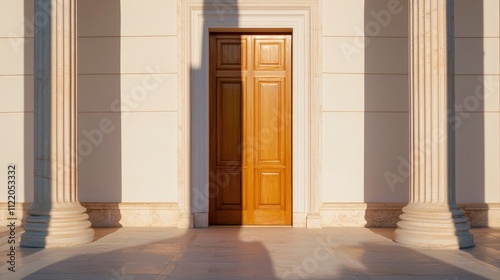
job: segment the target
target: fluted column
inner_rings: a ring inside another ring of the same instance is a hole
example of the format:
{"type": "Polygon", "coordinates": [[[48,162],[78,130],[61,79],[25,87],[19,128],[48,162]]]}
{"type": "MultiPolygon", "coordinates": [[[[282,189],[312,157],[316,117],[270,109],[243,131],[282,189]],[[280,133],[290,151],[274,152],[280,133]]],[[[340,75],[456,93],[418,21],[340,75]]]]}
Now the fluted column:
{"type": "Polygon", "coordinates": [[[474,246],[473,237],[469,231],[469,223],[462,210],[457,207],[455,199],[455,136],[452,122],[454,115],[454,0],[409,0],[410,32],[410,134],[410,194],[409,203],[403,210],[394,241],[407,245],[434,248],[465,248],[474,246]]]}
{"type": "Polygon", "coordinates": [[[35,59],[34,67],[35,95],[35,106],[34,111],[35,129],[35,190],[33,206],[29,209],[24,228],[25,232],[21,238],[21,246],[28,247],[44,247],[67,246],[92,242],[94,235],[85,208],[81,206],[78,200],[78,189],[77,146],[78,132],[77,128],[76,45],[76,0],[35,0],[35,35],[34,39],[35,59]]]}

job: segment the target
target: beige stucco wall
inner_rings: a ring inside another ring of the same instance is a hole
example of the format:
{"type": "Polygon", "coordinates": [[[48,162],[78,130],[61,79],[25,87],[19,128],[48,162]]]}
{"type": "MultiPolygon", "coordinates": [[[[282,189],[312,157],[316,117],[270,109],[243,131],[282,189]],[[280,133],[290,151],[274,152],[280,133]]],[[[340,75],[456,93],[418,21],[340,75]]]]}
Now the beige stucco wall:
{"type": "MultiPolygon", "coordinates": [[[[366,0],[345,1],[329,0],[323,2],[324,67],[323,78],[323,200],[335,202],[406,202],[408,191],[407,161],[408,157],[408,112],[407,51],[408,21],[406,1],[366,0]]],[[[459,112],[472,111],[457,114],[457,201],[462,202],[498,202],[500,198],[499,173],[499,90],[499,2],[493,0],[477,1],[457,0],[456,5],[456,104],[459,112]],[[475,96],[476,87],[481,96],[487,96],[483,99],[475,96]],[[486,86],[482,87],[483,79],[486,86]]]]}
{"type": "Polygon", "coordinates": [[[323,202],[400,202],[406,200],[408,192],[408,182],[403,182],[390,187],[384,177],[384,173],[397,168],[399,155],[408,159],[408,139],[407,38],[407,6],[405,1],[356,0],[352,1],[323,1],[323,165],[323,202]],[[390,15],[381,24],[371,13],[390,15]],[[394,7],[388,7],[388,3],[394,3],[394,7]]]}
{"type": "Polygon", "coordinates": [[[0,127],[1,131],[0,150],[0,165],[3,170],[0,174],[1,183],[0,201],[7,202],[7,164],[16,164],[18,169],[17,184],[18,185],[16,199],[20,201],[30,200],[33,195],[33,31],[32,24],[33,9],[32,5],[24,5],[24,1],[12,0],[0,1],[0,16],[1,20],[0,29],[0,127]]]}
{"type": "Polygon", "coordinates": [[[499,100],[500,68],[500,36],[500,1],[491,0],[477,1],[457,0],[456,5],[456,92],[457,116],[457,134],[456,138],[457,146],[457,201],[462,202],[500,202],[500,167],[499,150],[500,144],[499,131],[500,127],[499,118],[500,104],[499,100]]]}
{"type": "MultiPolygon", "coordinates": [[[[86,0],[79,2],[79,113],[80,135],[80,201],[88,202],[177,202],[177,128],[178,68],[177,0],[86,0]]],[[[405,203],[408,195],[408,181],[406,161],[408,157],[408,31],[407,0],[323,0],[322,5],[322,106],[321,201],[325,203],[405,203]]],[[[462,203],[477,202],[500,203],[500,100],[499,95],[500,75],[500,3],[496,0],[456,0],[456,102],[459,106],[457,117],[457,200],[462,203]]],[[[18,201],[31,201],[33,193],[33,39],[33,1],[3,0],[0,4],[0,123],[2,130],[0,167],[15,162],[20,168],[18,201]]],[[[0,182],[6,182],[6,172],[0,171],[0,182]]],[[[6,191],[0,191],[0,201],[6,202],[6,191]]]]}
{"type": "Polygon", "coordinates": [[[104,1],[92,0],[90,1],[78,1],[79,67],[79,85],[80,163],[80,197],[81,201],[104,202],[175,202],[177,198],[177,141],[177,101],[177,53],[176,2],[159,0],[149,1],[121,0],[110,0],[104,1]],[[100,122],[108,120],[112,123],[108,133],[100,128],[100,122]]]}

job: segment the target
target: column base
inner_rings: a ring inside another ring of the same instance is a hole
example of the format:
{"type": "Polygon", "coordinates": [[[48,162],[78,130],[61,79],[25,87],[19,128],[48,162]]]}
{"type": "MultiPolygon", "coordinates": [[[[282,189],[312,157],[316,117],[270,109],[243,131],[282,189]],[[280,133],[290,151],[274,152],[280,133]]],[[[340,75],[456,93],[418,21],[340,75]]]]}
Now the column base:
{"type": "Polygon", "coordinates": [[[85,213],[86,209],[78,204],[74,204],[69,206],[66,205],[49,210],[41,211],[34,209],[30,209],[24,225],[24,232],[21,237],[21,241],[20,245],[23,247],[46,248],[51,247],[66,247],[89,243],[94,240],[94,231],[89,220],[89,216],[85,213]]]}
{"type": "Polygon", "coordinates": [[[403,212],[398,223],[398,228],[395,233],[395,242],[406,245],[427,248],[450,249],[460,249],[474,247],[473,235],[469,232],[470,226],[469,222],[463,211],[455,206],[423,204],[411,204],[403,208],[403,212]]]}

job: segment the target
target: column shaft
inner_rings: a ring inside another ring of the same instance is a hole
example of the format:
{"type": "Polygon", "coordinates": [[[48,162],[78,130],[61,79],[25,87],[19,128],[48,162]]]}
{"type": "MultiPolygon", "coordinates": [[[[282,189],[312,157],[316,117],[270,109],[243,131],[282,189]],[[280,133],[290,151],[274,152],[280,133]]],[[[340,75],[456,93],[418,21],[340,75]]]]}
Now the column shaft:
{"type": "Polygon", "coordinates": [[[473,238],[469,231],[469,223],[463,212],[457,206],[455,200],[455,136],[452,122],[454,115],[454,0],[409,0],[410,34],[410,142],[410,193],[409,204],[404,208],[398,224],[395,241],[400,243],[414,246],[444,248],[464,248],[474,246],[473,238]]]}
{"type": "Polygon", "coordinates": [[[77,166],[78,156],[77,150],[78,136],[77,124],[76,49],[76,0],[35,0],[35,67],[34,71],[35,105],[34,112],[35,128],[35,183],[35,192],[33,206],[29,209],[20,246],[36,247],[66,246],[91,242],[94,236],[85,208],[81,206],[78,200],[78,170],[77,166]]]}

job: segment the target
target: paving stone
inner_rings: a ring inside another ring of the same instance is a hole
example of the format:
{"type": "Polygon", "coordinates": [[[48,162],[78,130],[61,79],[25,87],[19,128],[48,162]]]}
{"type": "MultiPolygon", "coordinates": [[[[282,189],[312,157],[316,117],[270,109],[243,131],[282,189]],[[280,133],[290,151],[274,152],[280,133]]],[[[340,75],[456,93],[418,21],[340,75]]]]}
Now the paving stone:
{"type": "MultiPolygon", "coordinates": [[[[313,230],[286,228],[249,228],[225,227],[203,229],[143,228],[95,229],[97,238],[93,243],[70,248],[53,248],[45,249],[17,248],[16,273],[9,272],[3,261],[0,267],[0,279],[56,280],[61,279],[132,279],[136,280],[193,279],[348,279],[366,280],[373,279],[438,279],[442,280],[481,279],[500,279],[500,229],[472,229],[477,247],[465,250],[434,250],[406,247],[392,241],[394,229],[330,228],[313,230]]],[[[0,256],[5,256],[7,248],[1,248],[0,256]]]]}

